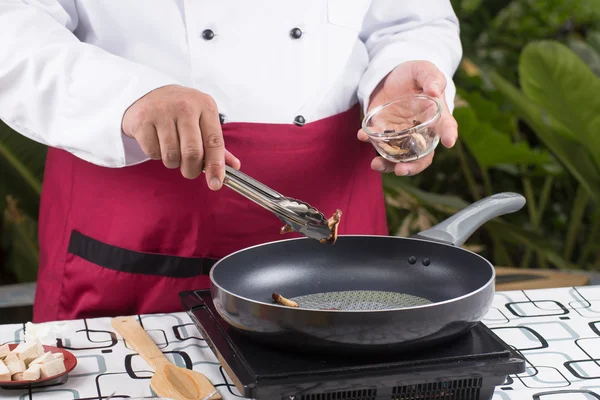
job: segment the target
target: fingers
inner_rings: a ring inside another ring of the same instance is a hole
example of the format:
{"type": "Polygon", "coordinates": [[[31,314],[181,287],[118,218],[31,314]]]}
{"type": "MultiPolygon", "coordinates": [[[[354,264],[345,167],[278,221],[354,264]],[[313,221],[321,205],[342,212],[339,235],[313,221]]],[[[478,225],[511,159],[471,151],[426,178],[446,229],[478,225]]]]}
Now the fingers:
{"type": "Polygon", "coordinates": [[[210,96],[197,90],[175,85],[169,85],[154,90],[139,99],[125,111],[121,124],[121,128],[126,136],[135,138],[144,152],[149,158],[162,161],[167,168],[180,168],[182,176],[193,179],[200,175],[204,166],[209,187],[214,190],[220,189],[225,175],[225,161],[237,169],[241,168],[239,160],[225,150],[223,137],[216,104],[210,96]]]}
{"type": "Polygon", "coordinates": [[[443,145],[448,148],[453,147],[458,137],[458,128],[457,123],[448,108],[445,97],[445,92],[447,81],[443,73],[433,64],[429,62],[421,62],[413,64],[413,75],[418,86],[422,88],[424,93],[433,97],[439,98],[442,104],[442,115],[437,125],[436,130],[440,138],[443,145]]]}
{"type": "Polygon", "coordinates": [[[170,169],[178,168],[180,165],[180,158],[181,156],[179,139],[175,123],[172,119],[165,118],[155,124],[157,134],[161,152],[161,157],[164,165],[170,169]]]}
{"type": "Polygon", "coordinates": [[[389,173],[394,172],[398,176],[408,176],[415,175],[423,171],[431,165],[434,157],[434,151],[428,155],[428,156],[410,163],[393,163],[381,157],[374,158],[371,164],[371,168],[376,171],[384,173],[389,173]]]}
{"type": "Polygon", "coordinates": [[[376,171],[384,173],[388,173],[394,171],[395,165],[395,164],[390,162],[386,160],[382,157],[377,157],[375,158],[374,158],[371,164],[371,168],[376,171]]]}
{"type": "Polygon", "coordinates": [[[358,132],[357,136],[360,141],[367,142],[369,141],[369,137],[368,136],[364,130],[360,129],[358,132]]]}
{"type": "Polygon", "coordinates": [[[218,113],[215,105],[211,104],[207,104],[203,109],[200,119],[200,128],[204,149],[206,179],[209,187],[213,190],[219,190],[222,186],[225,175],[225,152],[223,135],[218,113]]]}
{"type": "Polygon", "coordinates": [[[413,73],[417,86],[423,89],[423,92],[428,95],[434,97],[440,97],[446,89],[446,78],[442,72],[433,64],[429,62],[412,63],[413,73]]]}
{"type": "Polygon", "coordinates": [[[442,113],[440,119],[437,124],[436,130],[440,138],[441,143],[447,148],[453,147],[458,137],[458,125],[455,119],[449,110],[446,102],[444,97],[441,99],[442,105],[442,113]]]}
{"type": "Polygon", "coordinates": [[[444,120],[445,121],[440,122],[441,126],[440,130],[441,130],[440,138],[441,142],[446,148],[450,148],[454,146],[457,140],[458,136],[458,129],[456,120],[449,114],[444,120]]]}
{"type": "Polygon", "coordinates": [[[142,150],[150,159],[155,160],[161,160],[161,151],[159,142],[155,126],[151,123],[144,123],[139,126],[133,134],[132,137],[134,137],[140,146],[142,150]]]}
{"type": "Polygon", "coordinates": [[[189,117],[180,119],[177,122],[177,127],[180,140],[181,162],[180,170],[182,175],[188,179],[196,179],[202,172],[202,163],[204,154],[200,127],[197,119],[189,117]]]}
{"type": "Polygon", "coordinates": [[[396,164],[394,169],[394,173],[399,176],[409,176],[419,174],[431,165],[434,157],[434,151],[425,157],[410,163],[400,163],[396,164]]]}

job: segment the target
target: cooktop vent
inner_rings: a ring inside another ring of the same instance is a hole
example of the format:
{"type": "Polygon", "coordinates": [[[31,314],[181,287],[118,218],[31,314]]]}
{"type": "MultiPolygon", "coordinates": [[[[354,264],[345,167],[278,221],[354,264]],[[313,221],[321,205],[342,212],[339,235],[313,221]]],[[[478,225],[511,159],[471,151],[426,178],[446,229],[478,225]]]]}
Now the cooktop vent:
{"type": "Polygon", "coordinates": [[[479,399],[480,391],[482,384],[482,378],[477,379],[469,379],[446,381],[425,383],[416,385],[398,386],[393,388],[392,400],[475,400],[479,399]]]}
{"type": "MultiPolygon", "coordinates": [[[[341,391],[333,392],[312,394],[304,395],[300,396],[298,400],[376,400],[377,393],[377,389],[365,389],[361,390],[341,391]]],[[[289,398],[285,398],[285,400],[290,400],[289,398]]]]}

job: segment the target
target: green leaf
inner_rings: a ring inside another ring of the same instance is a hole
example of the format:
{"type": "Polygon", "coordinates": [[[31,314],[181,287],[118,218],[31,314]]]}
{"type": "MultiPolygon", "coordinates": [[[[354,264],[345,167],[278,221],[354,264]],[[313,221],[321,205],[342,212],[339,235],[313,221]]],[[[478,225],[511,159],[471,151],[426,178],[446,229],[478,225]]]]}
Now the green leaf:
{"type": "Polygon", "coordinates": [[[454,110],[454,115],[459,127],[459,136],[465,143],[470,152],[482,168],[489,168],[498,165],[510,164],[523,165],[539,165],[548,162],[548,155],[543,152],[532,150],[526,142],[513,143],[509,136],[498,131],[488,124],[478,121],[477,117],[471,108],[465,107],[461,107],[454,110]]]}
{"type": "Polygon", "coordinates": [[[597,173],[600,169],[600,95],[600,80],[573,51],[561,43],[554,41],[539,41],[527,45],[522,52],[519,65],[520,83],[526,96],[548,111],[552,116],[569,130],[575,134],[575,138],[589,151],[596,164],[597,173]]]}
{"type": "Polygon", "coordinates": [[[481,5],[482,4],[482,0],[462,0],[460,4],[462,8],[463,11],[467,13],[471,13],[478,9],[481,5]]]}
{"type": "Polygon", "coordinates": [[[39,263],[39,249],[37,239],[37,224],[35,220],[23,213],[16,207],[16,203],[11,199],[4,211],[3,238],[3,245],[6,255],[4,260],[5,267],[13,272],[19,282],[36,282],[39,263]]]}
{"type": "Polygon", "coordinates": [[[590,22],[595,21],[600,17],[600,0],[580,0],[574,1],[568,0],[564,2],[570,6],[573,9],[571,10],[575,20],[580,23],[590,22]]]}
{"type": "Polygon", "coordinates": [[[19,173],[24,183],[30,186],[32,190],[39,194],[41,193],[41,182],[43,178],[43,173],[45,161],[46,147],[38,143],[31,140],[16,132],[2,122],[0,122],[0,157],[9,165],[19,173]]]}
{"type": "Polygon", "coordinates": [[[424,205],[434,208],[440,209],[459,210],[469,205],[459,197],[451,195],[443,195],[424,191],[412,185],[403,177],[399,177],[393,174],[383,174],[383,180],[384,186],[389,189],[396,190],[404,190],[419,200],[424,205]]]}
{"type": "MultiPolygon", "coordinates": [[[[501,111],[497,102],[491,100],[484,97],[480,89],[478,91],[468,92],[458,89],[460,96],[468,103],[469,107],[473,110],[479,121],[488,123],[501,133],[503,133],[510,136],[515,130],[515,119],[513,113],[509,113],[505,111],[501,111]]],[[[490,93],[485,93],[489,95],[490,93]]]]}
{"type": "Polygon", "coordinates": [[[495,218],[494,220],[488,221],[485,225],[487,229],[493,230],[496,237],[507,243],[513,244],[517,246],[525,246],[542,253],[548,260],[552,264],[561,269],[578,269],[574,265],[562,258],[555,250],[560,247],[557,244],[549,242],[547,237],[495,218]]]}
{"type": "Polygon", "coordinates": [[[517,177],[521,175],[521,172],[518,166],[513,164],[498,164],[494,166],[494,169],[505,173],[512,176],[517,177]]]}
{"type": "Polygon", "coordinates": [[[585,42],[580,40],[575,39],[571,39],[568,43],[571,50],[576,53],[579,57],[592,71],[597,77],[600,77],[600,53],[591,46],[585,42]]]}
{"type": "Polygon", "coordinates": [[[600,31],[590,31],[592,32],[588,32],[586,39],[588,44],[597,52],[600,53],[600,31]]]}
{"type": "Polygon", "coordinates": [[[38,209],[45,163],[46,147],[19,134],[0,121],[0,170],[2,174],[0,185],[0,197],[5,198],[10,195],[18,199],[21,208],[33,218],[37,219],[38,209]]]}
{"type": "Polygon", "coordinates": [[[568,138],[574,135],[566,130],[563,126],[557,123],[536,104],[529,99],[521,92],[497,73],[491,73],[490,77],[495,86],[513,106],[527,124],[531,127],[538,137],[550,150],[565,167],[590,193],[595,199],[600,200],[600,175],[586,148],[580,144],[568,138]]]}

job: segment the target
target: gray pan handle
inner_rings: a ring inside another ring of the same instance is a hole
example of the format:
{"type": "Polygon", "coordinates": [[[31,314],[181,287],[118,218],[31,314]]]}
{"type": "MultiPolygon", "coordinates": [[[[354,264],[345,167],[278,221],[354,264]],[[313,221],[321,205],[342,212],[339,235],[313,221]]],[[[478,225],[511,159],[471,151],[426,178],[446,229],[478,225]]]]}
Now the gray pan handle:
{"type": "Polygon", "coordinates": [[[419,233],[414,236],[416,238],[449,244],[459,247],[463,245],[473,233],[489,220],[502,215],[515,212],[519,210],[526,204],[526,199],[521,195],[516,193],[506,192],[493,195],[482,199],[470,205],[443,221],[429,229],[419,233]]]}

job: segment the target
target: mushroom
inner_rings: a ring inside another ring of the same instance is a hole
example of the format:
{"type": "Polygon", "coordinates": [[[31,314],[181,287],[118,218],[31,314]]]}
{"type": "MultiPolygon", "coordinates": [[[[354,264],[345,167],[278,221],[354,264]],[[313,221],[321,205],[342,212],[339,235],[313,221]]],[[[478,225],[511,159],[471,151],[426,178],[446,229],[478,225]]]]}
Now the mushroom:
{"type": "Polygon", "coordinates": [[[298,304],[295,302],[291,300],[287,299],[279,294],[279,293],[276,292],[272,294],[272,296],[273,300],[277,303],[281,304],[285,306],[297,308],[298,304]]]}
{"type": "Polygon", "coordinates": [[[319,240],[322,243],[328,243],[333,244],[337,241],[338,231],[338,227],[341,219],[342,211],[338,209],[327,221],[331,234],[328,238],[319,240]]]}

